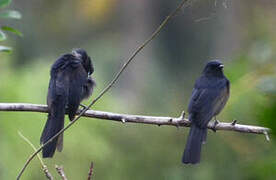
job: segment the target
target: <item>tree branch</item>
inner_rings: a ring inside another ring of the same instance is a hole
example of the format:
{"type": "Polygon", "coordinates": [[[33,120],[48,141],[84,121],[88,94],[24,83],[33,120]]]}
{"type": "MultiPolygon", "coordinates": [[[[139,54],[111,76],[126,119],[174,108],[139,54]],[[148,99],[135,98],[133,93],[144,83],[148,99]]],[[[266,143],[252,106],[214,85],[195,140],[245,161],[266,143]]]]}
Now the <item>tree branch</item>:
{"type": "MultiPolygon", "coordinates": [[[[134,123],[149,124],[161,126],[162,125],[172,126],[179,127],[189,127],[190,123],[188,119],[185,119],[185,113],[183,113],[178,117],[171,117],[151,116],[135,115],[123,114],[108,112],[91,110],[87,110],[83,115],[83,116],[91,118],[95,118],[99,119],[115,121],[123,123],[134,123]]],[[[270,129],[263,127],[247,125],[238,124],[235,119],[233,122],[229,123],[219,122],[215,127],[213,122],[208,123],[208,128],[213,130],[217,130],[234,131],[246,133],[265,134],[267,139],[270,129]]],[[[33,104],[21,103],[0,103],[0,111],[20,111],[37,112],[48,113],[48,109],[46,105],[33,104]]],[[[81,111],[79,109],[78,115],[81,111]]]]}

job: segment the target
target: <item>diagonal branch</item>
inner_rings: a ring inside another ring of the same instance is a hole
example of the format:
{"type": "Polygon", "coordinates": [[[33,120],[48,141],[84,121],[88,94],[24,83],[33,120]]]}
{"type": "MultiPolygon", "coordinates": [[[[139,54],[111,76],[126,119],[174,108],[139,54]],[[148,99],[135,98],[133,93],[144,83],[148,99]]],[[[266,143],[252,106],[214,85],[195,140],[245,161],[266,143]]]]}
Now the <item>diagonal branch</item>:
{"type": "Polygon", "coordinates": [[[189,0],[182,0],[175,10],[173,10],[162,22],[158,27],[151,35],[151,36],[140,45],[128,59],[122,67],[115,76],[106,87],[101,92],[78,116],[65,127],[56,134],[45,143],[35,152],[28,158],[23,167],[19,173],[19,174],[16,179],[20,179],[20,178],[28,165],[31,161],[43,148],[45,146],[48,144],[69,128],[94,104],[114,85],[116,83],[120,76],[126,68],[133,60],[138,53],[156,37],[169,21],[171,19],[175,16],[188,1],[189,0]]]}
{"type": "MultiPolygon", "coordinates": [[[[123,114],[108,112],[91,110],[87,110],[83,115],[83,116],[91,118],[95,118],[99,119],[115,121],[122,123],[132,123],[149,124],[161,126],[162,125],[172,126],[179,127],[190,127],[190,121],[184,117],[185,113],[182,113],[180,117],[171,117],[151,116],[135,115],[123,114]]],[[[229,123],[219,122],[214,128],[214,124],[215,123],[211,122],[207,125],[209,129],[216,130],[233,131],[246,133],[263,134],[267,137],[270,130],[269,128],[261,127],[257,126],[237,124],[235,119],[235,121],[229,123]]],[[[49,113],[46,105],[31,104],[19,103],[0,103],[0,111],[21,111],[36,112],[49,113]]]]}
{"type": "MultiPolygon", "coordinates": [[[[42,168],[43,171],[45,175],[48,180],[53,180],[53,176],[52,176],[47,167],[44,163],[41,157],[39,156],[41,155],[37,155],[38,158],[41,164],[42,168]]],[[[32,147],[34,151],[36,151],[36,147],[32,144],[30,140],[24,136],[21,132],[18,131],[19,136],[25,141],[32,147]]]]}

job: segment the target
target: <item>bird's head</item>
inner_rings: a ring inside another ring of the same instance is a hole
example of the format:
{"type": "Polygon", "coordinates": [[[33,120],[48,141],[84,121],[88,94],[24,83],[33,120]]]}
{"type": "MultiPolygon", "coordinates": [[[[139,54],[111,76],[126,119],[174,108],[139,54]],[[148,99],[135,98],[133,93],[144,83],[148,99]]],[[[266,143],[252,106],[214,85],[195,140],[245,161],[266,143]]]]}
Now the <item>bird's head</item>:
{"type": "Polygon", "coordinates": [[[94,72],[94,68],[90,57],[89,57],[84,49],[78,48],[79,49],[74,49],[72,52],[73,55],[79,59],[80,59],[85,70],[87,71],[88,75],[90,75],[94,72]]]}
{"type": "Polygon", "coordinates": [[[223,69],[224,65],[218,60],[211,60],[213,61],[209,61],[206,65],[203,71],[203,74],[207,75],[216,76],[223,76],[223,69]]]}

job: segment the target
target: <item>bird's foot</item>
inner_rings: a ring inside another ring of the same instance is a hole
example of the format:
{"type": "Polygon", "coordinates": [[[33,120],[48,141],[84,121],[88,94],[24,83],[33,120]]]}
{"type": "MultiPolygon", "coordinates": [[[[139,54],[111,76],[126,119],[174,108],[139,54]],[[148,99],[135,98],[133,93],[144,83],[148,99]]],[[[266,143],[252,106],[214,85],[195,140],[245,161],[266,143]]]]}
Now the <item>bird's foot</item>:
{"type": "Polygon", "coordinates": [[[237,122],[237,120],[235,118],[231,123],[232,126],[235,126],[237,122]]]}
{"type": "Polygon", "coordinates": [[[220,123],[216,118],[211,129],[213,132],[216,132],[216,126],[220,123]]]}
{"type": "Polygon", "coordinates": [[[82,104],[79,105],[82,107],[82,111],[87,108],[87,106],[82,104]]]}

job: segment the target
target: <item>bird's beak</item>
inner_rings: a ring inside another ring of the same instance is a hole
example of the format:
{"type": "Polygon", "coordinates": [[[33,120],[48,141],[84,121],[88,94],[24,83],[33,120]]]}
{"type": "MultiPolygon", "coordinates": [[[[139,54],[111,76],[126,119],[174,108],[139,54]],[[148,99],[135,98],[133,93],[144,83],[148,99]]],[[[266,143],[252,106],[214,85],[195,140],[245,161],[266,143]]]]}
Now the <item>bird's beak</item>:
{"type": "Polygon", "coordinates": [[[223,68],[225,66],[222,64],[218,66],[221,68],[223,68]]]}

